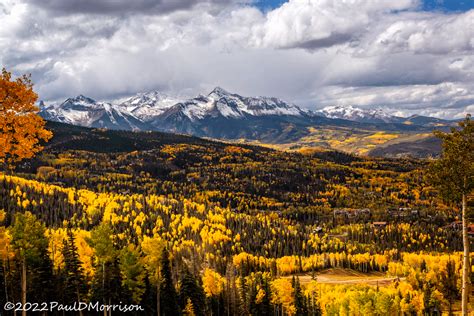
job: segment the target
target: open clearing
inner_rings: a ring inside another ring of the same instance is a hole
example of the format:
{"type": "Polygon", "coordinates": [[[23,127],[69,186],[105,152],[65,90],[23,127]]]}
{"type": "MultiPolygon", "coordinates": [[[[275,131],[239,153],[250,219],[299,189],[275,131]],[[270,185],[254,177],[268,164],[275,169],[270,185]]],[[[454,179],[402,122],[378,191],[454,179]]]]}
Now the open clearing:
{"type": "MultiPolygon", "coordinates": [[[[316,274],[316,282],[324,284],[362,284],[378,286],[386,286],[395,281],[403,279],[403,278],[392,277],[388,277],[385,273],[381,272],[377,272],[363,273],[353,270],[347,269],[338,269],[329,269],[321,271],[316,274]]],[[[305,284],[310,282],[312,278],[311,274],[298,274],[299,279],[301,284],[305,284]]],[[[293,275],[287,277],[291,279],[293,275]]]]}

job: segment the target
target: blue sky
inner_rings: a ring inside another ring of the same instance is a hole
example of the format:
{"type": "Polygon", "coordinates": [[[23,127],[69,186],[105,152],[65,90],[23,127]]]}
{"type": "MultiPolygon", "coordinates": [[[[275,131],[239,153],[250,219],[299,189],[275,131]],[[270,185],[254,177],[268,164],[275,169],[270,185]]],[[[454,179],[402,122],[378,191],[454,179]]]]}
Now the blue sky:
{"type": "Polygon", "coordinates": [[[257,6],[263,10],[266,10],[279,7],[282,4],[288,1],[282,0],[258,0],[256,1],[257,6]]]}
{"type": "Polygon", "coordinates": [[[423,2],[423,9],[428,10],[432,10],[453,11],[467,11],[474,8],[474,0],[426,0],[424,1],[423,2]]]}
{"type": "MultiPolygon", "coordinates": [[[[422,9],[428,11],[433,11],[433,10],[450,12],[467,11],[474,8],[474,0],[424,0],[422,9]]],[[[257,0],[257,6],[264,10],[267,10],[278,7],[282,4],[288,1],[282,0],[257,0]]]]}

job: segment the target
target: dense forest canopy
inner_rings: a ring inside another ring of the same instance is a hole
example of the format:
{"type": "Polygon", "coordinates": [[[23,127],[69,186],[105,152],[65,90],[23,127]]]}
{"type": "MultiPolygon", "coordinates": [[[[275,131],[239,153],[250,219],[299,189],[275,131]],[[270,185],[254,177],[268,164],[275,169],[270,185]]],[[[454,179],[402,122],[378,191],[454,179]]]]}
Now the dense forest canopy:
{"type": "Polygon", "coordinates": [[[41,154],[18,165],[14,176],[0,174],[1,300],[20,301],[20,262],[25,259],[28,269],[28,301],[43,301],[47,298],[66,303],[75,301],[124,302],[140,304],[150,314],[231,315],[306,315],[430,313],[451,308],[459,300],[462,240],[458,225],[459,209],[441,200],[435,189],[426,183],[425,172],[428,160],[365,158],[338,152],[283,152],[260,147],[225,143],[185,136],[159,133],[142,133],[87,129],[54,123],[49,125],[55,135],[41,154]],[[323,277],[327,271],[351,271],[372,277],[383,276],[381,283],[352,285],[324,283],[323,277]]]}

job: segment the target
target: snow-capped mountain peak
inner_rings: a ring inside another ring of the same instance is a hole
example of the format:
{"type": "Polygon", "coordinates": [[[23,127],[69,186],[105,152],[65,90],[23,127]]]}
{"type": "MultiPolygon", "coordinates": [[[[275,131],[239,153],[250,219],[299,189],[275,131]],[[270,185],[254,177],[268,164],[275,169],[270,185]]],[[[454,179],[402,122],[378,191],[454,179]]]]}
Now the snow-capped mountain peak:
{"type": "Polygon", "coordinates": [[[153,91],[145,93],[139,93],[123,101],[114,104],[103,102],[98,102],[91,98],[81,95],[73,98],[69,98],[60,104],[43,107],[41,113],[45,118],[56,121],[78,125],[93,127],[101,127],[135,129],[140,125],[157,129],[161,129],[163,124],[185,121],[202,123],[207,119],[240,119],[271,116],[297,116],[310,115],[311,111],[303,110],[295,105],[273,97],[245,97],[228,91],[220,87],[216,87],[208,94],[181,101],[176,97],[171,97],[159,91],[153,91]]]}
{"type": "Polygon", "coordinates": [[[218,98],[229,96],[233,94],[224,89],[218,86],[219,87],[215,87],[207,96],[214,99],[220,99],[218,98]]]}
{"type": "Polygon", "coordinates": [[[74,105],[93,106],[97,104],[97,103],[95,100],[89,97],[87,97],[81,94],[73,98],[68,98],[64,103],[63,101],[63,106],[68,105],[74,105]]]}
{"type": "Polygon", "coordinates": [[[243,118],[247,116],[258,116],[281,115],[300,116],[308,112],[299,108],[298,106],[288,103],[277,98],[269,97],[244,97],[237,94],[231,93],[220,87],[216,87],[206,96],[202,95],[180,103],[181,112],[192,121],[200,120],[206,117],[216,117],[221,116],[227,118],[243,118]]]}
{"type": "Polygon", "coordinates": [[[365,109],[358,107],[350,105],[336,105],[334,106],[328,106],[317,112],[316,113],[332,119],[342,119],[360,122],[380,123],[381,122],[388,123],[397,121],[398,117],[393,116],[387,113],[380,108],[372,109],[365,109]]]}
{"type": "Polygon", "coordinates": [[[140,129],[147,129],[144,123],[132,114],[116,105],[105,102],[98,102],[91,98],[81,95],[73,98],[69,98],[59,104],[54,104],[41,108],[40,115],[47,119],[64,123],[89,127],[98,127],[102,128],[135,130],[140,129]]]}
{"type": "Polygon", "coordinates": [[[157,91],[153,91],[145,93],[139,93],[122,102],[119,106],[139,118],[145,121],[147,121],[158,115],[162,114],[167,108],[169,108],[178,102],[177,98],[169,96],[161,92],[157,91]]]}
{"type": "Polygon", "coordinates": [[[380,109],[365,109],[355,106],[329,106],[317,112],[304,109],[275,97],[247,97],[216,87],[210,93],[189,99],[170,96],[158,91],[137,94],[125,100],[110,103],[98,101],[83,95],[67,99],[60,104],[46,105],[40,103],[40,115],[49,120],[89,127],[129,130],[151,130],[184,133],[200,136],[235,139],[245,138],[258,139],[259,135],[266,137],[266,141],[272,141],[271,135],[277,131],[281,131],[284,139],[289,140],[300,132],[292,133],[294,127],[306,131],[309,126],[317,126],[321,124],[334,124],[338,126],[354,126],[355,122],[374,124],[390,123],[392,129],[404,124],[403,128],[408,128],[411,124],[415,129],[421,126],[445,124],[431,118],[419,117],[403,118],[391,115],[380,109]]]}

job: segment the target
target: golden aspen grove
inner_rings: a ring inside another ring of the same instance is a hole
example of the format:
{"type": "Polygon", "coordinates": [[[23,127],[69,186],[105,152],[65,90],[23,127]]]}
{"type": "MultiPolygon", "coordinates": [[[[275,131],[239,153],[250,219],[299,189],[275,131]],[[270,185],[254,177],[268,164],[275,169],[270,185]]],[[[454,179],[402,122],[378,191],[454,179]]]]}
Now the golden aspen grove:
{"type": "MultiPolygon", "coordinates": [[[[465,191],[464,205],[439,193],[442,189],[427,175],[434,160],[407,158],[373,158],[325,150],[281,151],[250,145],[241,145],[176,134],[93,129],[44,121],[35,114],[34,102],[37,98],[27,77],[13,81],[5,70],[0,81],[1,131],[0,159],[5,163],[0,178],[0,303],[3,307],[8,302],[58,302],[65,305],[80,302],[98,302],[102,304],[137,304],[144,310],[122,313],[133,315],[435,315],[460,313],[464,266],[470,272],[473,257],[463,258],[464,241],[461,208],[467,222],[471,218],[472,192],[465,191]]],[[[465,226],[469,244],[473,232],[465,226]]],[[[472,178],[472,170],[465,175],[472,178]]]]}

